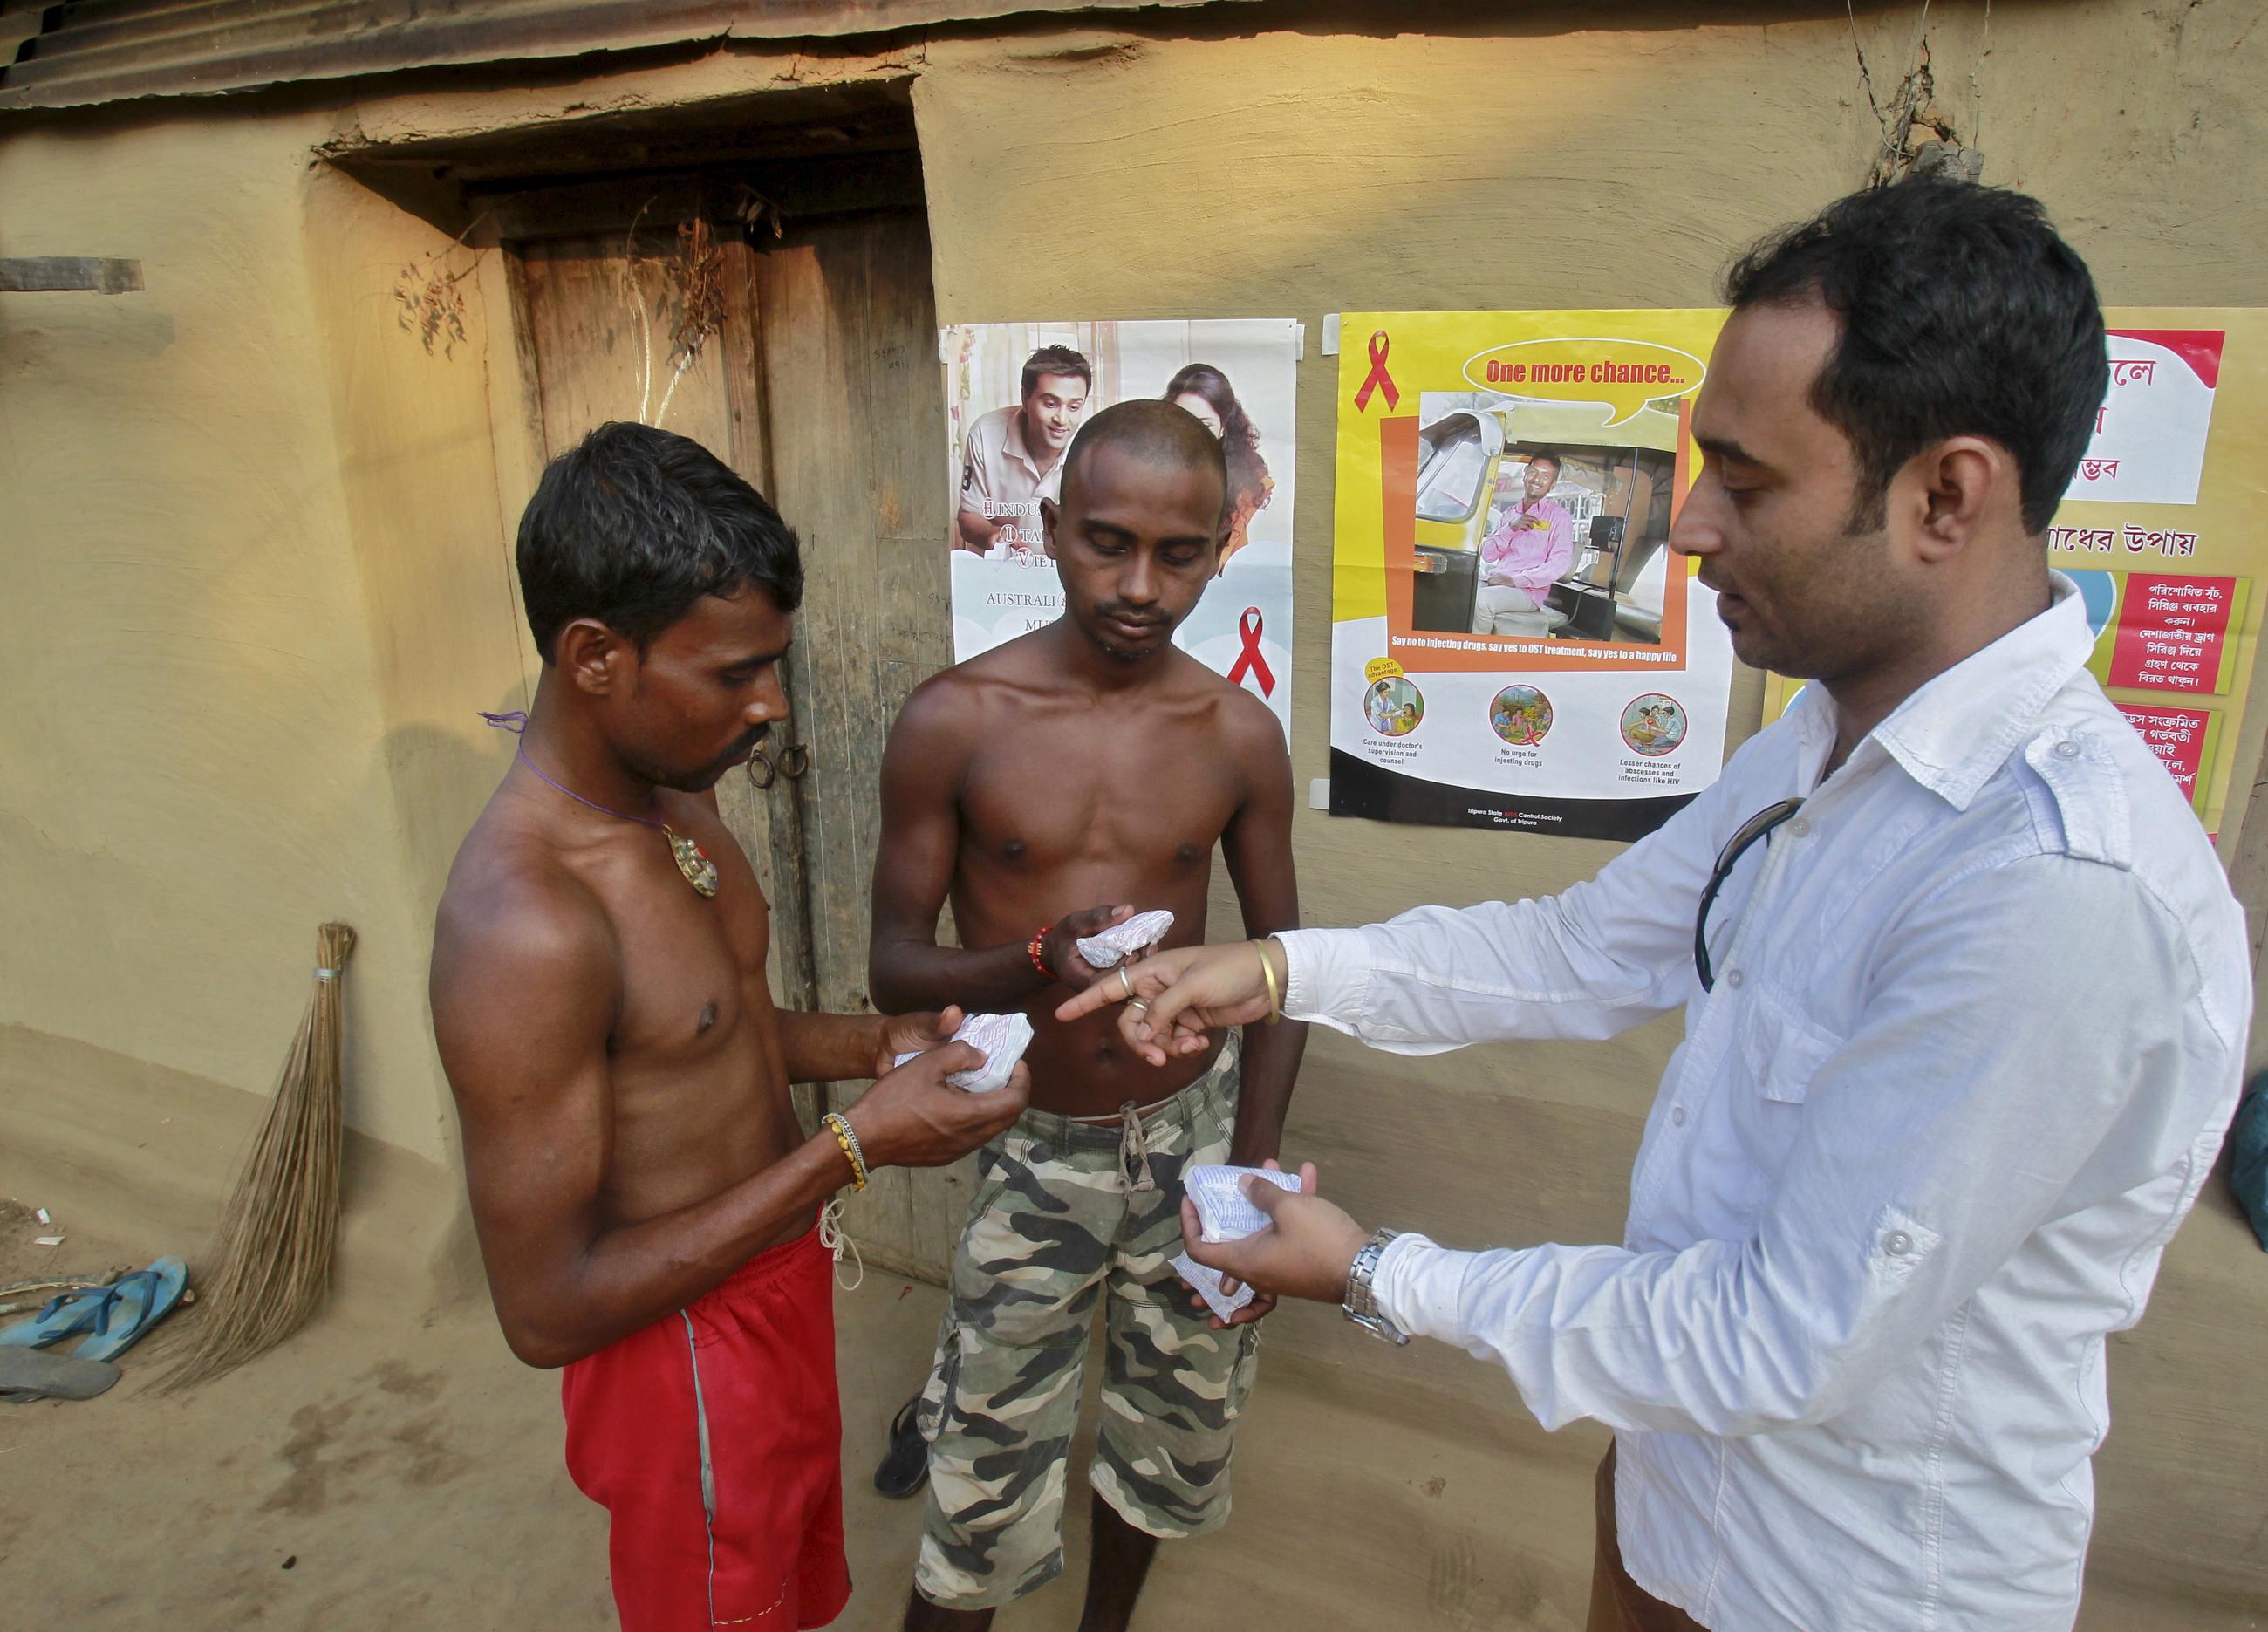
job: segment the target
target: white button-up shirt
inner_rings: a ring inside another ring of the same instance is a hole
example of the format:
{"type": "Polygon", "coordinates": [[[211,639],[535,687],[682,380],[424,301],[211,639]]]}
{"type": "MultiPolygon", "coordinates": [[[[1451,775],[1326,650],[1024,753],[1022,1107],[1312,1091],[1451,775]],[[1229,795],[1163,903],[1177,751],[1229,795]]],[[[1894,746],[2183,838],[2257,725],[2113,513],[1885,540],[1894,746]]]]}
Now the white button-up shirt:
{"type": "Polygon", "coordinates": [[[2083,667],[2093,642],[2078,593],[2058,575],[2051,608],[1918,690],[1822,783],[1836,724],[1820,687],[1742,748],[1711,790],[1588,881],[1553,899],[1413,911],[1381,927],[1289,933],[1287,1011],[1404,1054],[1513,1038],[1602,1038],[1683,1005],[1687,1025],[1644,1129],[1624,1245],[1454,1252],[1413,1234],[1392,1243],[1375,1270],[1376,1302],[1394,1323],[1500,1363],[1545,1427],[1589,1416],[1617,1430],[1616,1511],[1624,1564],[1641,1587],[1722,1632],[2068,1628],[2074,1619],[2092,1512],[2091,1456],[2108,1430],[2104,1336],[2138,1320],[2165,1246],[2207,1176],[2238,1093],[2251,992],[2243,918],[2183,793],[2083,667]],[[1693,960],[1694,909],[1721,846],[1757,810],[1800,793],[1802,812],[1742,858],[1710,915],[1715,989],[1702,991],[1693,960]]]}

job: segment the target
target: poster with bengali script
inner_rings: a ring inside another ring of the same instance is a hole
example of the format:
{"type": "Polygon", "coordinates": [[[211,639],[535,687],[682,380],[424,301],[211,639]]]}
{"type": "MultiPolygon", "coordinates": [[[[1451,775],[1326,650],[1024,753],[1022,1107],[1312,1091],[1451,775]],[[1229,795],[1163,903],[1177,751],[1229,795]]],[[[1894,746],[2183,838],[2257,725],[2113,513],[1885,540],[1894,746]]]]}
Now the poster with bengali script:
{"type": "Polygon", "coordinates": [[[1329,807],[1335,815],[1629,840],[1652,831],[1718,776],[1723,759],[1733,658],[1713,594],[1667,546],[1670,522],[1699,465],[1690,431],[1691,405],[1724,314],[1717,310],[1344,313],[1338,379],[1329,807]]]}
{"type": "Polygon", "coordinates": [[[1268,703],[1290,737],[1293,632],[1292,552],[1296,452],[1296,379],[1303,328],[1289,319],[1035,322],[950,325],[940,331],[954,517],[949,536],[955,661],[963,661],[1063,616],[1064,592],[1039,516],[1042,499],[1059,500],[1063,457],[1085,419],[1109,404],[1141,397],[1176,401],[1221,439],[1229,478],[1227,530],[1218,574],[1174,636],[1175,644],[1268,703]]]}
{"type": "MultiPolygon", "coordinates": [[[[2185,791],[2208,833],[2218,836],[2224,820],[2264,611],[2258,586],[2268,562],[2261,520],[2268,476],[2268,313],[2250,309],[2182,310],[2113,308],[2106,311],[2111,375],[2090,441],[2049,532],[2050,564],[2077,584],[2096,638],[2089,669],[2185,791]]],[[[1766,687],[1765,718],[1775,718],[1800,686],[1775,675],[1766,687]]]]}

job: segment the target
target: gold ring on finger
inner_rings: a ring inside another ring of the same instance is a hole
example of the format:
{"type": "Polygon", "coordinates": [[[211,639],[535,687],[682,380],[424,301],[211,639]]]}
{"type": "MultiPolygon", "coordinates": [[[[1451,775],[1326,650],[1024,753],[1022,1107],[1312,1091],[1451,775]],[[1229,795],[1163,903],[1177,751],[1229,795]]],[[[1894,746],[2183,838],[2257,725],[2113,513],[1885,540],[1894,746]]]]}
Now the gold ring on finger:
{"type": "Polygon", "coordinates": [[[1124,1001],[1133,1001],[1135,995],[1130,975],[1123,964],[1119,969],[1124,1001]]]}

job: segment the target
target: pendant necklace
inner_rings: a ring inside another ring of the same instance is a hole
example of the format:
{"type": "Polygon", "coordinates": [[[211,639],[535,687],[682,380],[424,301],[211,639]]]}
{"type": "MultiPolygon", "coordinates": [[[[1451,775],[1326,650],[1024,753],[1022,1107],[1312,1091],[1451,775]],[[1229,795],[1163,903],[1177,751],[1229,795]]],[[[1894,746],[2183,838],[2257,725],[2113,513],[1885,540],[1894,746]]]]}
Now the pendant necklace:
{"type": "MultiPolygon", "coordinates": [[[[517,757],[536,776],[568,797],[604,814],[657,828],[666,835],[675,866],[689,886],[704,898],[714,898],[719,891],[719,876],[716,865],[695,841],[680,834],[661,820],[616,811],[588,798],[547,775],[525,754],[524,739],[518,747],[517,757]]],[[[482,717],[493,727],[523,734],[527,718],[523,711],[497,714],[481,711],[482,717]]]]}

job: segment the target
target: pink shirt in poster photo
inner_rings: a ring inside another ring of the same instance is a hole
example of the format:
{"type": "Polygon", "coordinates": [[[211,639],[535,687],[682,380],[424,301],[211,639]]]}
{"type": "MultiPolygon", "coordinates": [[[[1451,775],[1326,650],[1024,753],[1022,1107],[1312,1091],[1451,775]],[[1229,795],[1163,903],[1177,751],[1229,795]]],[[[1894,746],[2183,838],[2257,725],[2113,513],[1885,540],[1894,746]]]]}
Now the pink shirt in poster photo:
{"type": "Polygon", "coordinates": [[[1549,497],[1537,500],[1527,509],[1512,508],[1480,546],[1482,582],[1484,585],[1505,584],[1517,587],[1540,601],[1544,591],[1571,569],[1575,555],[1575,518],[1565,508],[1549,497]]]}

